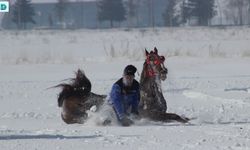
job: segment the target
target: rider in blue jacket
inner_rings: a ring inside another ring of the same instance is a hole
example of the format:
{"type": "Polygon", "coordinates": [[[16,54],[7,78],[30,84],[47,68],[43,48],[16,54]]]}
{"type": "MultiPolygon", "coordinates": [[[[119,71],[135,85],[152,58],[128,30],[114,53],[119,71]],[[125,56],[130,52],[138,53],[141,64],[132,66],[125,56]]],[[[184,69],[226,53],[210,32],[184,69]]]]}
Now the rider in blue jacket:
{"type": "Polygon", "coordinates": [[[133,65],[129,65],[127,66],[126,66],[123,73],[123,77],[119,79],[116,83],[113,84],[110,96],[110,101],[113,107],[117,117],[118,121],[124,126],[129,126],[134,123],[134,122],[127,117],[131,114],[138,115],[138,106],[140,98],[139,83],[134,79],[135,75],[134,75],[137,70],[133,65]]]}

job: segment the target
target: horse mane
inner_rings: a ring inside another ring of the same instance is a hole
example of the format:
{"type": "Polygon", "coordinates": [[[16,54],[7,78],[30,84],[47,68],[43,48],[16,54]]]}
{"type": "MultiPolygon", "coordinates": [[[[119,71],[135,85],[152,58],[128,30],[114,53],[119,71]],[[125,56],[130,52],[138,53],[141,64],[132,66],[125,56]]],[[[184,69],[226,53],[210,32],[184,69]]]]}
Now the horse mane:
{"type": "Polygon", "coordinates": [[[85,74],[82,70],[78,69],[77,73],[76,71],[75,73],[76,77],[71,79],[71,83],[64,83],[54,86],[55,87],[61,87],[62,89],[58,96],[58,106],[62,108],[63,100],[68,98],[72,96],[80,98],[83,98],[89,95],[91,91],[91,83],[89,79],[87,78],[85,74]]]}
{"type": "Polygon", "coordinates": [[[147,65],[146,60],[143,64],[143,68],[140,78],[140,83],[143,83],[146,77],[146,71],[147,65]]]}

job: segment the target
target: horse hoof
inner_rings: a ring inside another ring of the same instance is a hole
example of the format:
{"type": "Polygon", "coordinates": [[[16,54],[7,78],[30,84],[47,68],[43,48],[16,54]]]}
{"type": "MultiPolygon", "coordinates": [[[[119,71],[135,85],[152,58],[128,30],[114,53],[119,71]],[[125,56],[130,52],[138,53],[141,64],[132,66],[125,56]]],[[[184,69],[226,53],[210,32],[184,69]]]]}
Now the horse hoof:
{"type": "Polygon", "coordinates": [[[182,117],[179,121],[179,122],[184,123],[186,123],[190,121],[190,119],[185,117],[182,117]]]}
{"type": "Polygon", "coordinates": [[[102,123],[103,126],[107,126],[111,124],[111,120],[105,119],[107,120],[103,120],[105,121],[102,123]]]}

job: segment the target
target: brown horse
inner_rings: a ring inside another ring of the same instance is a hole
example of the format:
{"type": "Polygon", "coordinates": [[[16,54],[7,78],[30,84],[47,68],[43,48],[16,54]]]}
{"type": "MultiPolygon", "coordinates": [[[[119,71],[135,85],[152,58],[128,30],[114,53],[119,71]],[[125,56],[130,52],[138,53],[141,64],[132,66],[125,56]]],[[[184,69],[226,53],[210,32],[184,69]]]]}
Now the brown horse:
{"type": "Polygon", "coordinates": [[[139,114],[143,117],[148,118],[155,121],[161,121],[165,122],[176,121],[180,122],[185,123],[190,119],[186,118],[183,118],[176,114],[172,113],[166,113],[167,107],[166,101],[162,93],[161,83],[161,79],[163,82],[167,77],[168,70],[167,69],[164,65],[165,58],[164,56],[160,56],[159,57],[157,48],[154,48],[154,51],[149,52],[145,49],[146,59],[143,65],[143,69],[141,74],[140,85],[140,94],[141,96],[139,106],[139,114]]]}
{"type": "Polygon", "coordinates": [[[60,84],[54,87],[62,87],[62,91],[59,93],[58,100],[58,107],[62,107],[62,111],[61,116],[64,122],[68,124],[77,123],[84,123],[84,122],[88,117],[87,110],[91,110],[91,107],[96,106],[96,108],[98,108],[103,104],[104,100],[106,97],[106,95],[99,95],[91,92],[91,83],[87,77],[85,75],[83,71],[79,70],[76,73],[76,78],[71,79],[71,83],[67,84],[60,84]]]}

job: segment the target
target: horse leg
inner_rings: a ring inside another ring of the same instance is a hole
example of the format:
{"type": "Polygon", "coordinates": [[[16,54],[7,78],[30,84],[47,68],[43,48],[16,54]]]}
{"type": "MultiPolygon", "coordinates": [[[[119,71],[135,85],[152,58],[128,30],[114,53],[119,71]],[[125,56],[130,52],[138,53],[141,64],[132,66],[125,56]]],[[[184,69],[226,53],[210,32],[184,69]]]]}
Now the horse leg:
{"type": "Polygon", "coordinates": [[[176,114],[172,113],[168,113],[162,112],[154,111],[149,113],[150,115],[149,114],[150,119],[155,120],[153,121],[157,121],[170,122],[175,121],[183,123],[187,123],[190,119],[188,118],[184,118],[176,114]]]}
{"type": "Polygon", "coordinates": [[[183,123],[187,123],[190,119],[185,117],[185,118],[173,113],[164,113],[162,114],[164,119],[168,120],[172,120],[177,121],[183,123]]]}

